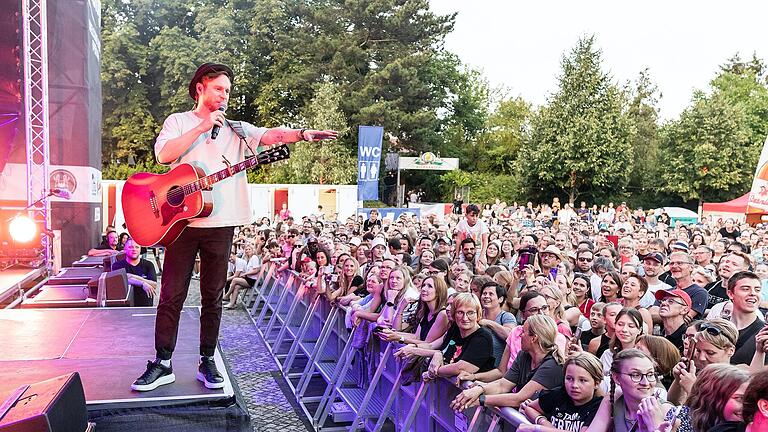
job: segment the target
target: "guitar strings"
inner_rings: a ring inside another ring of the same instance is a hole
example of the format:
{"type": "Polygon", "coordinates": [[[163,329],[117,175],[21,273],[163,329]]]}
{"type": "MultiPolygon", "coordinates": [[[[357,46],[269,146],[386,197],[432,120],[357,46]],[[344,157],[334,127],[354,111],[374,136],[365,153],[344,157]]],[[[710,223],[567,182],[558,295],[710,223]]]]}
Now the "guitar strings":
{"type": "MultiPolygon", "coordinates": [[[[251,161],[255,159],[257,164],[261,164],[270,161],[274,158],[273,162],[279,160],[288,154],[286,144],[260,153],[252,159],[247,159],[236,164],[237,170],[239,173],[251,161]]],[[[170,191],[166,195],[166,200],[171,199],[180,198],[188,194],[186,189],[195,185],[200,189],[204,189],[202,186],[203,182],[222,173],[229,173],[230,168],[226,168],[215,173],[206,176],[202,178],[179,187],[170,191]]],[[[196,192],[196,190],[192,190],[190,193],[196,192]]]]}

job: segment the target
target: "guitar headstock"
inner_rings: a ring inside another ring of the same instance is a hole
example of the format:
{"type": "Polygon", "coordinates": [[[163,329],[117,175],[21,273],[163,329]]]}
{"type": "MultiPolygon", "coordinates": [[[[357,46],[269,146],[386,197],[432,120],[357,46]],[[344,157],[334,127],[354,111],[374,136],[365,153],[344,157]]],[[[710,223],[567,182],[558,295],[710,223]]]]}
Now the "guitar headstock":
{"type": "Polygon", "coordinates": [[[287,159],[290,157],[290,151],[287,145],[283,144],[282,145],[276,146],[261,152],[256,156],[259,164],[268,164],[287,159]]]}

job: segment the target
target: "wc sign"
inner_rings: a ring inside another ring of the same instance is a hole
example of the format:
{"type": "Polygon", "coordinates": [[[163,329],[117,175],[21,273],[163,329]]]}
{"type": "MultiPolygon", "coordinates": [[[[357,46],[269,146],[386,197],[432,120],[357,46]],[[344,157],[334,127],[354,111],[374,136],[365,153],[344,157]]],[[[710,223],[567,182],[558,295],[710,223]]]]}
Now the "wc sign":
{"type": "Polygon", "coordinates": [[[358,189],[358,201],[379,199],[378,190],[378,185],[381,155],[382,151],[383,128],[376,126],[359,126],[358,143],[358,177],[357,181],[358,189]]]}

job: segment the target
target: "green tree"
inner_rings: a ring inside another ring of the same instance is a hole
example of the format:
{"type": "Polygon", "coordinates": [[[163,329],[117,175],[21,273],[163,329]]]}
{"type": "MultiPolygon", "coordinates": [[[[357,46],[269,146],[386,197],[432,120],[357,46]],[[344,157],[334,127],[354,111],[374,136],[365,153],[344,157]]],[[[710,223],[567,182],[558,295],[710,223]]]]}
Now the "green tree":
{"type": "Polygon", "coordinates": [[[531,137],[522,147],[518,157],[520,172],[523,182],[534,190],[538,186],[547,194],[566,194],[570,203],[584,193],[592,194],[596,192],[617,191],[626,185],[632,168],[631,125],[624,110],[625,96],[618,87],[601,68],[601,53],[595,46],[594,37],[581,38],[570,54],[562,59],[562,72],[559,78],[559,88],[549,100],[547,105],[541,108],[533,118],[531,126],[531,137]]]}
{"type": "MultiPolygon", "coordinates": [[[[356,172],[357,168],[356,159],[347,148],[336,141],[329,141],[324,143],[308,142],[303,142],[293,145],[291,157],[284,163],[264,168],[261,173],[255,172],[251,177],[252,181],[257,182],[289,183],[352,184],[356,181],[356,172]]],[[[318,129],[328,129],[337,130],[342,138],[349,132],[345,119],[339,108],[342,96],[337,85],[327,81],[316,85],[316,96],[305,108],[304,115],[306,124],[318,129]]]]}
{"type": "Polygon", "coordinates": [[[632,157],[634,162],[627,186],[634,196],[633,201],[636,206],[638,202],[651,204],[656,195],[656,188],[661,186],[658,169],[660,153],[659,149],[660,143],[658,117],[658,89],[651,79],[648,70],[641,71],[630,92],[630,101],[628,107],[628,118],[634,132],[631,137],[632,157]]]}
{"type": "Polygon", "coordinates": [[[700,206],[705,199],[723,199],[732,197],[734,191],[741,193],[749,188],[754,170],[758,149],[750,145],[750,130],[745,113],[742,108],[732,105],[723,95],[717,94],[709,96],[698,90],[694,95],[692,103],[681,115],[679,120],[667,124],[662,131],[662,144],[663,164],[661,174],[665,184],[665,190],[676,194],[685,200],[698,200],[700,206]]]}

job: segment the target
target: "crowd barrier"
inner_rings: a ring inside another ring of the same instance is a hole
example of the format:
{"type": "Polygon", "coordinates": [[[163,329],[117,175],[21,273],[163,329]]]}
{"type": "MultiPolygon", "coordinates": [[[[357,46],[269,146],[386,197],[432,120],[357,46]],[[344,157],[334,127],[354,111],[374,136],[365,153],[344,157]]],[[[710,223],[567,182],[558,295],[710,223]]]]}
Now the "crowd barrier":
{"type": "Polygon", "coordinates": [[[380,431],[387,424],[399,431],[480,431],[515,430],[520,423],[530,423],[519,411],[509,408],[472,408],[463,413],[454,413],[449,404],[462,388],[455,380],[439,379],[428,382],[416,381],[410,385],[402,385],[408,372],[394,355],[401,344],[382,342],[376,337],[368,337],[370,328],[363,325],[348,329],[346,323],[347,308],[337,305],[331,305],[325,297],[305,288],[296,272],[289,271],[277,272],[277,263],[264,264],[251,291],[244,295],[243,300],[258,331],[305,414],[317,431],[348,430],[380,431]]]}

